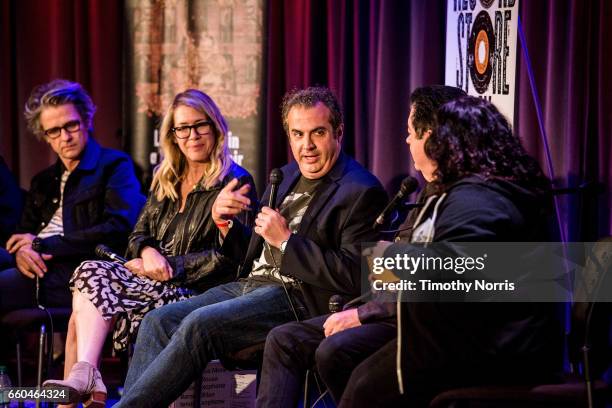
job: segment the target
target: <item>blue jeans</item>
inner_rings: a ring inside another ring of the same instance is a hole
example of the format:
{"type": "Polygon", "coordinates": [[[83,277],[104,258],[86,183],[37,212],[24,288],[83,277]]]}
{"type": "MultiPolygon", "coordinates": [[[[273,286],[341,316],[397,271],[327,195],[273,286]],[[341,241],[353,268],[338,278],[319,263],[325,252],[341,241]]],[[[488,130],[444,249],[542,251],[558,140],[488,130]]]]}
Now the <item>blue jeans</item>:
{"type": "MultiPolygon", "coordinates": [[[[240,281],[217,286],[196,297],[162,307],[147,314],[141,324],[125,385],[125,392],[117,407],[166,407],[186,390],[192,381],[200,375],[209,361],[252,345],[264,342],[268,333],[272,328],[295,319],[282,286],[276,284],[251,281],[240,281]]],[[[306,314],[301,302],[296,299],[298,311],[302,318],[306,314]]]]}

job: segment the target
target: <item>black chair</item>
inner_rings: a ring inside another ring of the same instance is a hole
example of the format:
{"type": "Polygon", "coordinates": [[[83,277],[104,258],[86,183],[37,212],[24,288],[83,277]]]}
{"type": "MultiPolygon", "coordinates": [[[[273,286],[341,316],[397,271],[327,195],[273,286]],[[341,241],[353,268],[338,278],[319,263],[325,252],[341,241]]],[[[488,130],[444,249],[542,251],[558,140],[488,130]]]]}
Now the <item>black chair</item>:
{"type": "Polygon", "coordinates": [[[249,346],[227,356],[220,358],[220,360],[224,368],[228,370],[256,370],[260,372],[263,361],[263,355],[265,342],[249,346]]]}
{"type": "MultiPolygon", "coordinates": [[[[606,371],[612,372],[612,302],[576,302],[572,307],[572,326],[568,337],[569,357],[572,364],[572,372],[564,378],[560,384],[519,385],[513,386],[496,385],[461,388],[444,391],[435,397],[430,404],[430,408],[550,408],[598,407],[612,406],[612,387],[602,378],[606,371]]],[[[577,299],[585,299],[588,294],[590,299],[597,299],[601,289],[608,286],[612,267],[612,236],[597,242],[586,258],[584,284],[577,287],[575,294],[577,299]]]]}

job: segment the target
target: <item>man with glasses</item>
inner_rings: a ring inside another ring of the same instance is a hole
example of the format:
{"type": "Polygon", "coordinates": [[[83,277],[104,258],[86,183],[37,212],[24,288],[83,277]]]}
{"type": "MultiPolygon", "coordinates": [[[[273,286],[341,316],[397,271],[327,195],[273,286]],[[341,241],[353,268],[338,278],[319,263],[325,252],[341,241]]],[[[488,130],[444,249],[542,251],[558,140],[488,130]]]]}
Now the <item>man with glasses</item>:
{"type": "Polygon", "coordinates": [[[15,256],[17,268],[0,271],[0,313],[41,304],[54,307],[70,306],[71,300],[68,284],[73,271],[80,262],[93,257],[96,245],[105,244],[117,250],[122,249],[135,222],[144,201],[131,159],[124,153],[101,147],[92,137],[92,120],[96,109],[90,97],[80,84],[63,80],[54,80],[33,90],[25,106],[25,116],[30,130],[41,140],[47,143],[58,156],[56,163],[33,177],[17,232],[7,240],[6,249],[15,256]]]}

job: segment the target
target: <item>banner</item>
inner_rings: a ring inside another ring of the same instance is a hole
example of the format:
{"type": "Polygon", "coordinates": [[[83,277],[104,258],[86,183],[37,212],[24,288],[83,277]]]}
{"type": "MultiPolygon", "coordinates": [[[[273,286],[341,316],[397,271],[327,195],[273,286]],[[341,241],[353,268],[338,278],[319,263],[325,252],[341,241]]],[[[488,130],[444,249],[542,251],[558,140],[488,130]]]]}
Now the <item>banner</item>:
{"type": "Polygon", "coordinates": [[[126,3],[126,41],[127,63],[124,69],[126,110],[125,125],[132,144],[130,149],[137,166],[143,171],[145,180],[150,180],[152,168],[160,162],[158,129],[164,114],[176,94],[189,88],[197,88],[211,96],[215,101],[228,121],[231,132],[228,142],[234,161],[246,168],[257,178],[261,153],[260,116],[263,41],[262,37],[263,17],[263,6],[261,0],[131,0],[126,3]]]}
{"type": "Polygon", "coordinates": [[[519,9],[519,0],[447,0],[447,15],[445,84],[461,88],[471,95],[483,97],[494,103],[512,124],[514,117],[515,84],[517,49],[517,25],[519,9]]]}

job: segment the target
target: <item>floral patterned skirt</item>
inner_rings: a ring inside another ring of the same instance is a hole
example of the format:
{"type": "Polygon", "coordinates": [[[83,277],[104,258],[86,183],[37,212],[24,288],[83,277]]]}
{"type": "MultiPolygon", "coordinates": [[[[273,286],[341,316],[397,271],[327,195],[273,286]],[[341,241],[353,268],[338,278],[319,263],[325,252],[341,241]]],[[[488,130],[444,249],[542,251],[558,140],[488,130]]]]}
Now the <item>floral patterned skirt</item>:
{"type": "Polygon", "coordinates": [[[98,260],[84,261],[75,271],[70,281],[70,287],[72,291],[77,290],[94,304],[103,318],[109,320],[116,318],[113,334],[113,347],[118,351],[125,350],[130,343],[134,341],[141,321],[146,313],[162,306],[189,298],[191,292],[187,289],[178,287],[171,283],[157,281],[135,275],[122,265],[114,262],[98,260]]]}

